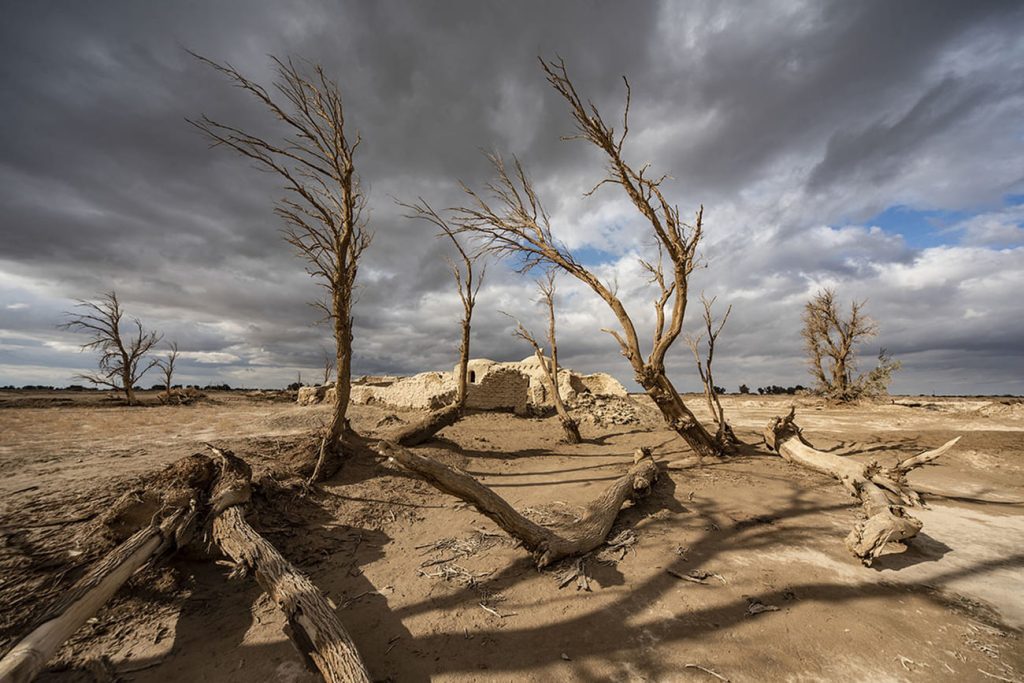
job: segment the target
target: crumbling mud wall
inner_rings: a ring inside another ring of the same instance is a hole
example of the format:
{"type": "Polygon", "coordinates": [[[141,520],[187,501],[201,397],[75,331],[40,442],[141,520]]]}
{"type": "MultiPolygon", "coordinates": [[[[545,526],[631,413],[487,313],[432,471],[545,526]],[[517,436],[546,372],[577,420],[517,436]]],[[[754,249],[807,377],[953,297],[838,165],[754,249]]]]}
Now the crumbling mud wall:
{"type": "Polygon", "coordinates": [[[517,414],[527,414],[529,406],[530,377],[517,369],[509,367],[501,367],[488,372],[479,382],[468,384],[466,407],[470,409],[485,410],[511,410],[517,414]]]}
{"type": "MultiPolygon", "coordinates": [[[[471,359],[468,365],[467,408],[481,410],[510,410],[523,415],[532,408],[552,406],[552,399],[541,362],[534,355],[517,362],[496,362],[489,359],[471,359]]],[[[351,400],[360,404],[376,404],[398,408],[437,410],[454,402],[457,394],[456,368],[451,372],[426,372],[403,378],[388,376],[363,377],[353,382],[351,400]]],[[[559,389],[564,400],[570,403],[585,395],[626,397],[628,392],[616,379],[604,373],[582,375],[561,367],[559,374],[559,389]]],[[[303,387],[298,391],[298,404],[305,405],[333,402],[335,396],[333,384],[316,387],[303,387]]]]}
{"type": "Polygon", "coordinates": [[[426,372],[411,377],[396,379],[389,383],[379,382],[363,384],[353,384],[351,398],[352,402],[366,404],[380,404],[400,408],[421,408],[435,410],[454,402],[457,392],[457,387],[452,373],[426,372]]]}

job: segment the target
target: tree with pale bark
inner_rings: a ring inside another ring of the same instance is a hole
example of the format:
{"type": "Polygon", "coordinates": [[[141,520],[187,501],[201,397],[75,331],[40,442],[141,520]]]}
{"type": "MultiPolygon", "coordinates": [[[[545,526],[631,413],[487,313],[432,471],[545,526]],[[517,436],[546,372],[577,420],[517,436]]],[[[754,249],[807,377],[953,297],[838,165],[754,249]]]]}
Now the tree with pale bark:
{"type": "Polygon", "coordinates": [[[581,443],[582,439],[579,430],[579,422],[569,414],[559,388],[559,372],[557,344],[555,330],[555,297],[556,287],[554,270],[548,270],[544,277],[536,282],[541,295],[541,300],[546,306],[548,317],[547,341],[550,349],[550,358],[546,358],[536,336],[517,319],[513,334],[530,344],[543,371],[546,382],[567,443],[576,444],[581,443]]]}
{"type": "Polygon", "coordinates": [[[134,388],[142,377],[160,362],[157,358],[145,358],[162,337],[158,332],[145,330],[139,318],[132,318],[128,331],[123,330],[125,313],[115,291],[110,291],[102,296],[98,302],[80,300],[77,305],[80,311],[67,313],[68,321],[59,326],[63,329],[83,331],[91,334],[91,339],[80,347],[84,350],[99,350],[98,373],[79,373],[76,377],[98,386],[103,386],[124,393],[128,405],[138,405],[134,388]]]}
{"type": "Polygon", "coordinates": [[[499,155],[489,154],[497,178],[486,185],[486,192],[480,193],[462,185],[471,202],[454,210],[461,230],[479,237],[484,252],[514,259],[521,273],[540,265],[557,268],[580,280],[606,302],[618,321],[619,329],[604,330],[616,339],[638,382],[652,398],[669,426],[678,433],[699,456],[715,456],[723,452],[719,444],[688,408],[666,374],[665,356],[681,333],[686,309],[689,277],[697,263],[697,251],[703,231],[703,206],[696,212],[693,224],[684,221],[677,206],[671,203],[660,188],[667,176],[652,177],[647,164],[638,168],[625,161],[623,150],[628,131],[630,92],[628,80],[621,134],[605,121],[595,105],[582,99],[570,78],[563,61],[540,61],[549,83],[568,104],[577,130],[569,139],[581,139],[594,145],[605,155],[607,175],[586,196],[607,184],[619,187],[646,222],[657,245],[667,254],[670,266],[667,274],[660,264],[646,264],[661,292],[655,301],[656,322],[649,353],[644,354],[634,320],[613,287],[601,280],[553,235],[549,217],[518,158],[509,168],[499,155]]]}
{"type": "Polygon", "coordinates": [[[865,301],[852,301],[848,317],[841,316],[834,288],[826,288],[816,293],[804,307],[802,332],[809,370],[816,380],[815,391],[836,402],[848,402],[863,398],[876,398],[886,394],[893,374],[900,368],[900,361],[894,361],[883,348],[878,355],[878,366],[866,373],[857,374],[857,348],[865,339],[878,335],[878,324],[864,313],[865,301]]]}
{"type": "Polygon", "coordinates": [[[307,271],[326,291],[326,299],[315,303],[332,326],[335,343],[336,391],[332,417],[325,436],[326,452],[340,457],[343,436],[349,428],[346,416],[351,390],[353,325],[352,312],[354,290],[359,261],[372,239],[363,212],[365,201],[355,166],[355,154],[361,142],[360,135],[349,136],[341,92],[337,83],[329,79],[320,64],[287,62],[273,57],[278,77],[270,91],[249,79],[227,64],[222,64],[194,55],[254,98],[281,123],[286,132],[276,142],[203,116],[190,122],[212,140],[214,147],[223,145],[256,162],[257,166],[278,176],[287,194],[276,203],[275,212],[285,221],[284,238],[307,263],[307,271]]]}

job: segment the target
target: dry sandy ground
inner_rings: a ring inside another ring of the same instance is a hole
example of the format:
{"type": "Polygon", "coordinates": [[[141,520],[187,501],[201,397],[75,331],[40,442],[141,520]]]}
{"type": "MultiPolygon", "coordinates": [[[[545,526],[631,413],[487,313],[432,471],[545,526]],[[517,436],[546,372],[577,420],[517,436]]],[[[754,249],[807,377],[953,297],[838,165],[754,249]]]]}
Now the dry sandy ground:
{"type": "MultiPolygon", "coordinates": [[[[718,681],[709,671],[731,680],[1024,681],[1024,406],[993,399],[899,399],[903,403],[835,409],[797,398],[798,420],[816,447],[889,462],[964,435],[956,450],[911,480],[944,496],[929,496],[930,508],[916,513],[926,525],[911,549],[865,568],[845,550],[842,540],[859,515],[853,500],[832,479],[793,467],[760,447],[759,431],[771,417],[785,412],[792,398],[729,396],[724,404],[740,438],[752,445],[738,455],[698,467],[683,444],[644,406],[640,425],[582,427],[587,444],[563,446],[557,421],[500,414],[472,414],[421,451],[463,468],[541,521],[569,518],[628,466],[633,448],[649,445],[669,469],[649,498],[624,511],[615,530],[633,530],[638,542],[621,555],[607,550],[586,560],[592,591],[558,586],[571,561],[538,573],[529,556],[474,510],[364,455],[352,462],[319,492],[258,502],[253,523],[332,598],[376,679],[402,681],[718,681]],[[675,578],[695,570],[714,573],[704,585],[675,578]],[[779,609],[749,617],[747,608],[756,602],[779,609]]],[[[64,585],[82,570],[67,568],[101,550],[82,540],[95,510],[117,492],[117,483],[201,449],[204,440],[227,446],[260,467],[322,420],[326,410],[223,394],[197,406],[123,409],[93,395],[58,406],[51,396],[0,395],[0,651],[6,648],[38,605],[31,592],[64,585]]],[[[140,574],[62,650],[47,680],[89,680],[88,665],[104,654],[125,681],[312,681],[281,629],[283,620],[250,580],[227,581],[230,569],[196,553],[140,574]]],[[[355,406],[354,427],[371,435],[385,410],[355,406]]]]}

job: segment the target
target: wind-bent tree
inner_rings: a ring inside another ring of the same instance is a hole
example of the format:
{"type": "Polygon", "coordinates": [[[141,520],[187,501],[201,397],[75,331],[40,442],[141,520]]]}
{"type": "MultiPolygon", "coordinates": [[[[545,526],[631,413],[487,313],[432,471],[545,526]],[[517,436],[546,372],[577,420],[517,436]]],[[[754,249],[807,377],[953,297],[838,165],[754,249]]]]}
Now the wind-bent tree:
{"type": "Polygon", "coordinates": [[[550,359],[545,358],[543,351],[535,336],[517,320],[514,335],[530,343],[542,368],[552,397],[552,401],[564,431],[566,443],[577,444],[582,442],[578,422],[568,412],[560,392],[558,379],[559,371],[557,345],[555,331],[555,310],[554,301],[556,288],[554,270],[548,270],[544,278],[537,283],[548,314],[548,332],[547,339],[550,349],[550,359]]]}
{"type": "Polygon", "coordinates": [[[156,365],[161,371],[164,376],[164,390],[163,401],[170,402],[173,396],[172,385],[172,381],[176,363],[179,354],[177,342],[171,342],[168,354],[165,358],[157,360],[156,365]]]}
{"type": "Polygon", "coordinates": [[[82,311],[66,313],[70,320],[59,326],[63,329],[85,331],[92,335],[91,340],[81,346],[82,350],[99,350],[98,373],[84,373],[75,376],[98,386],[104,386],[124,392],[128,405],[138,404],[134,388],[143,375],[159,363],[158,359],[144,359],[150,351],[161,339],[161,335],[154,331],[146,331],[138,318],[131,319],[135,330],[122,331],[122,324],[125,314],[116,293],[112,291],[101,296],[100,302],[79,301],[77,307],[82,311]]]}
{"type": "Polygon", "coordinates": [[[600,280],[553,236],[548,215],[517,158],[511,171],[498,155],[489,155],[498,177],[486,186],[488,198],[463,185],[471,204],[455,210],[460,229],[481,237],[483,250],[501,257],[513,257],[521,273],[541,264],[557,267],[583,282],[607,303],[619,323],[620,330],[605,330],[615,338],[634,371],[637,381],[653,400],[669,425],[700,455],[719,455],[721,447],[687,407],[666,374],[665,355],[681,333],[686,308],[688,280],[695,264],[703,227],[703,206],[696,214],[694,225],[681,220],[678,207],[670,203],[660,189],[666,176],[651,178],[646,164],[637,170],[623,159],[623,145],[627,135],[630,94],[628,80],[622,133],[618,134],[603,119],[595,105],[582,99],[568,76],[564,62],[541,62],[549,83],[568,104],[576,127],[576,134],[567,138],[589,141],[605,154],[608,174],[587,195],[606,184],[618,185],[648,224],[657,245],[667,253],[672,267],[667,276],[656,266],[656,281],[662,291],[655,303],[656,321],[650,353],[645,358],[634,322],[613,288],[600,280]]]}
{"type": "Polygon", "coordinates": [[[420,197],[415,205],[400,204],[411,212],[410,216],[428,221],[441,230],[437,237],[446,236],[452,243],[458,256],[458,260],[446,256],[446,261],[455,282],[463,308],[463,316],[460,322],[461,331],[457,377],[457,395],[454,403],[430,414],[423,420],[403,428],[389,438],[397,443],[406,446],[416,445],[425,441],[442,429],[457,422],[464,413],[468,389],[468,365],[470,358],[471,321],[477,295],[485,277],[486,267],[481,267],[477,273],[474,268],[479,258],[478,254],[467,251],[456,235],[457,228],[453,227],[420,197]]]}
{"type": "Polygon", "coordinates": [[[878,334],[878,324],[862,312],[866,302],[851,301],[849,317],[841,317],[834,289],[827,288],[818,292],[804,307],[802,333],[810,372],[817,380],[816,391],[832,400],[843,402],[885,395],[893,374],[901,367],[899,361],[893,361],[884,350],[880,350],[877,367],[867,373],[856,374],[856,347],[864,340],[878,334]]]}
{"type": "Polygon", "coordinates": [[[348,428],[346,416],[351,390],[353,292],[359,260],[373,238],[361,214],[366,202],[355,170],[354,155],[362,139],[356,134],[354,140],[348,137],[341,92],[337,84],[328,78],[319,64],[306,64],[302,71],[292,62],[274,58],[278,78],[270,91],[239,73],[232,67],[194,54],[201,61],[228,78],[234,85],[250,94],[282,123],[286,132],[277,143],[203,116],[190,122],[212,140],[214,146],[223,145],[256,162],[258,166],[279,176],[288,195],[277,202],[275,212],[285,221],[284,238],[307,263],[307,272],[326,289],[326,300],[314,303],[331,323],[336,346],[336,397],[332,417],[325,438],[327,451],[340,456],[342,437],[348,428]]]}
{"type": "Polygon", "coordinates": [[[717,425],[715,439],[723,449],[731,449],[738,441],[726,418],[719,397],[719,390],[714,383],[712,367],[716,342],[731,313],[731,304],[726,310],[725,314],[716,326],[712,311],[716,298],[707,299],[702,293],[701,298],[704,310],[703,319],[706,329],[695,337],[688,337],[687,341],[693,354],[701,381],[703,385],[705,398],[710,412],[717,425]],[[706,337],[707,353],[702,357],[700,350],[700,343],[706,337]]]}

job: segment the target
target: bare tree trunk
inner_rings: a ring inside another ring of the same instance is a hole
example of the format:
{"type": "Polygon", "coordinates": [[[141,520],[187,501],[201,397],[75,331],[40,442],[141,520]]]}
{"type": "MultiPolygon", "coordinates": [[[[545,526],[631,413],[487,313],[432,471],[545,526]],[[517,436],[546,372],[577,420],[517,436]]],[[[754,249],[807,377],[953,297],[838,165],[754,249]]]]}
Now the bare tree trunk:
{"type": "Polygon", "coordinates": [[[468,317],[463,319],[461,326],[461,331],[459,369],[457,380],[458,384],[457,395],[457,405],[464,409],[466,403],[468,391],[468,365],[470,358],[470,341],[471,327],[470,320],[468,317]]]}
{"type": "Polygon", "coordinates": [[[674,386],[664,373],[645,368],[645,373],[638,373],[637,379],[661,412],[668,426],[679,434],[700,457],[717,457],[721,452],[714,439],[697,419],[682,400],[674,386]]]}
{"type": "Polygon", "coordinates": [[[547,528],[529,520],[513,508],[509,503],[465,472],[445,465],[387,441],[381,441],[377,447],[378,452],[410,471],[416,474],[438,489],[469,503],[508,533],[518,539],[537,556],[537,567],[542,568],[562,558],[589,552],[604,542],[623,503],[643,496],[648,492],[658,477],[659,470],[649,451],[637,448],[632,467],[589,504],[583,518],[570,527],[557,530],[547,528]]]}
{"type": "Polygon", "coordinates": [[[849,458],[816,450],[804,438],[800,429],[795,423],[795,408],[786,417],[774,418],[764,431],[766,444],[790,462],[836,478],[852,495],[860,500],[867,519],[858,523],[846,538],[847,548],[869,566],[879,555],[903,552],[906,548],[905,543],[914,538],[923,526],[919,520],[906,514],[905,507],[923,506],[918,493],[912,489],[906,478],[907,472],[930,462],[949,450],[959,441],[960,436],[937,448],[901,462],[891,468],[883,468],[876,462],[862,463],[849,458]]]}
{"type": "Polygon", "coordinates": [[[407,447],[418,445],[425,442],[434,436],[437,432],[455,423],[461,418],[463,410],[461,405],[455,403],[430,413],[420,421],[400,428],[388,436],[388,440],[407,447]]]}
{"type": "Polygon", "coordinates": [[[354,644],[335,614],[335,610],[321,591],[303,574],[297,570],[267,541],[254,530],[245,519],[243,506],[249,501],[251,470],[245,462],[231,454],[210,446],[222,461],[222,470],[211,500],[214,517],[212,525],[213,539],[220,549],[237,564],[233,574],[243,576],[252,572],[256,580],[283,612],[288,624],[287,633],[309,667],[318,671],[328,683],[369,683],[370,677],[354,644]]]}
{"type": "Polygon", "coordinates": [[[332,417],[327,436],[326,450],[340,457],[341,453],[343,436],[348,429],[347,412],[351,391],[351,351],[353,337],[351,327],[351,318],[348,299],[339,288],[335,289],[333,307],[337,313],[333,318],[334,335],[336,342],[336,367],[335,400],[333,408],[332,417]]]}

